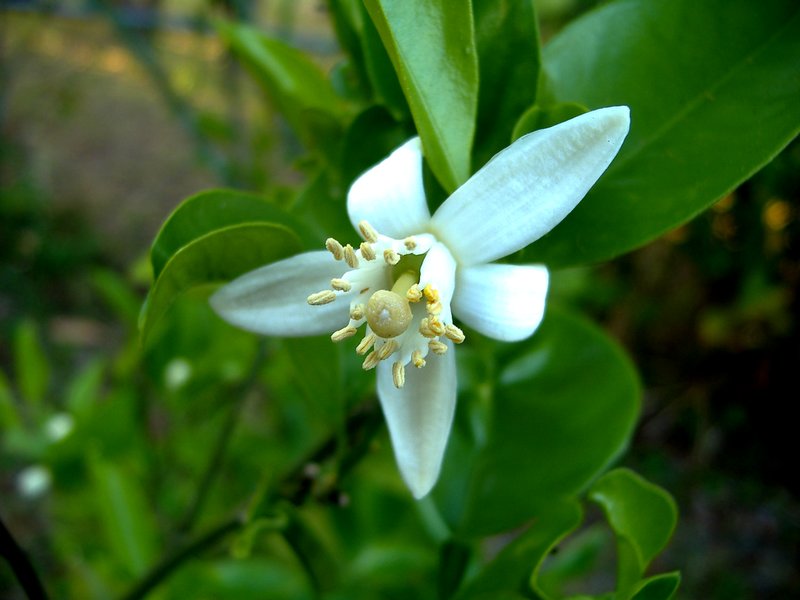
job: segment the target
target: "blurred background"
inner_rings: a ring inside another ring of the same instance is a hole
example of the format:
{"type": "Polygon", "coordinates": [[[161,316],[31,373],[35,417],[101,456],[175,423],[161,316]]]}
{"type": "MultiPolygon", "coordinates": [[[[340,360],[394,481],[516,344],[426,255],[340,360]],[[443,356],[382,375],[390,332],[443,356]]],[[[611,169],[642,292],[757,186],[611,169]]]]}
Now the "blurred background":
{"type": "MultiPolygon", "coordinates": [[[[302,148],[209,25],[214,18],[240,19],[309,52],[327,72],[340,57],[323,0],[176,0],[35,2],[3,0],[0,28],[0,515],[30,555],[54,597],[108,598],[141,573],[171,544],[209,517],[242,500],[263,477],[264,463],[292,459],[324,430],[326,413],[320,414],[313,389],[300,389],[301,402],[280,403],[251,386],[254,363],[292,388],[304,387],[270,342],[261,342],[212,320],[203,302],[190,297],[180,302],[152,345],[140,350],[135,320],[149,285],[148,248],[163,221],[182,199],[207,188],[227,186],[281,196],[302,179],[302,148]],[[218,476],[196,449],[224,445],[224,467],[218,476]],[[266,435],[286,442],[266,459],[260,441],[266,435]],[[197,481],[210,492],[196,495],[197,481]]],[[[676,535],[653,571],[683,570],[682,598],[786,598],[800,595],[800,487],[794,462],[796,423],[791,417],[800,365],[800,145],[795,141],[760,173],[691,222],[639,250],[606,264],[555,273],[552,300],[582,308],[625,346],[641,372],[645,390],[643,413],[632,446],[622,461],[675,495],[681,515],[676,535]]],[[[293,572],[241,553],[230,559],[191,563],[174,578],[162,597],[179,597],[200,580],[211,597],[255,597],[279,580],[291,598],[293,572]]],[[[596,2],[573,0],[537,1],[544,39],[596,2]]],[[[0,597],[21,598],[6,564],[0,564],[0,597]]]]}

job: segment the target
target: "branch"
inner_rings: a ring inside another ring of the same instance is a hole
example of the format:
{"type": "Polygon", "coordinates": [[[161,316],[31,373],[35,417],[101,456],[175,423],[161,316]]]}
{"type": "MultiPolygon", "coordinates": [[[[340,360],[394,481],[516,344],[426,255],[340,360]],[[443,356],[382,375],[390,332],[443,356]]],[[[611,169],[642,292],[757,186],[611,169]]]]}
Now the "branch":
{"type": "Polygon", "coordinates": [[[21,587],[30,600],[46,600],[48,596],[29,558],[0,518],[0,555],[5,558],[21,587]]]}

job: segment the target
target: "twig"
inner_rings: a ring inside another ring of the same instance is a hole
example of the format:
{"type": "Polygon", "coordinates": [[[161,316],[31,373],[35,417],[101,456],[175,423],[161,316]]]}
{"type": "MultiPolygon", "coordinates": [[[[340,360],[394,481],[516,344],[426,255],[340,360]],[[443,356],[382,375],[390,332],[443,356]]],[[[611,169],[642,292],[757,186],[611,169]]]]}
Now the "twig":
{"type": "Polygon", "coordinates": [[[0,556],[5,558],[21,587],[30,600],[46,600],[48,596],[29,558],[0,518],[0,556]]]}

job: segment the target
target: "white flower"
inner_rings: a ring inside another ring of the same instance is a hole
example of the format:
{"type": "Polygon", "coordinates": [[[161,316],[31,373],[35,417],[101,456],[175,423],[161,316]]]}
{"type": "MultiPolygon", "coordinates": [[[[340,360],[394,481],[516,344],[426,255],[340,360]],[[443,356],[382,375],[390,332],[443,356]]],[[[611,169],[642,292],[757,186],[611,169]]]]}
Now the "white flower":
{"type": "Polygon", "coordinates": [[[307,336],[333,331],[334,342],[351,337],[366,322],[365,333],[355,352],[365,356],[364,369],[377,368],[377,391],[387,422],[400,471],[416,499],[425,496],[437,480],[453,417],[456,398],[456,372],[453,345],[464,341],[464,333],[453,324],[453,316],[480,333],[504,341],[518,341],[531,335],[542,320],[549,277],[545,266],[522,266],[490,263],[524,247],[551,231],[578,203],[615,157],[629,129],[629,108],[613,107],[592,111],[551,128],[525,135],[492,159],[430,215],[423,188],[421,143],[415,137],[354,181],[347,198],[348,216],[364,240],[357,249],[328,238],[325,251],[308,252],[259,268],[222,287],[210,300],[216,311],[230,323],[258,333],[277,336],[307,336]]]}

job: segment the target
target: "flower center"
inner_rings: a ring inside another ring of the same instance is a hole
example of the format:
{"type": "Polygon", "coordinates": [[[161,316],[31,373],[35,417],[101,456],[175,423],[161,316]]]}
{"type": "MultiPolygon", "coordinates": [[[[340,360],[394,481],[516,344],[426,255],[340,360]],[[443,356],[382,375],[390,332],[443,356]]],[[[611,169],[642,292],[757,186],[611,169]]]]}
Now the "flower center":
{"type": "Polygon", "coordinates": [[[449,320],[449,295],[443,299],[430,278],[422,286],[421,275],[428,252],[437,242],[431,234],[422,234],[398,240],[380,234],[365,220],[357,225],[364,240],[356,251],[350,244],[344,246],[331,237],[326,242],[326,247],[336,260],[343,260],[350,269],[339,278],[331,279],[331,288],[307,296],[310,305],[326,304],[346,296],[350,302],[350,317],[348,325],[332,334],[331,339],[336,342],[354,336],[362,324],[366,323],[366,334],[356,348],[358,355],[367,355],[363,364],[363,369],[371,369],[392,356],[392,377],[396,387],[403,387],[405,380],[405,367],[409,362],[418,368],[425,367],[427,353],[444,354],[449,346],[439,338],[446,338],[455,343],[462,343],[465,334],[457,327],[443,321],[443,317],[449,320]]]}

